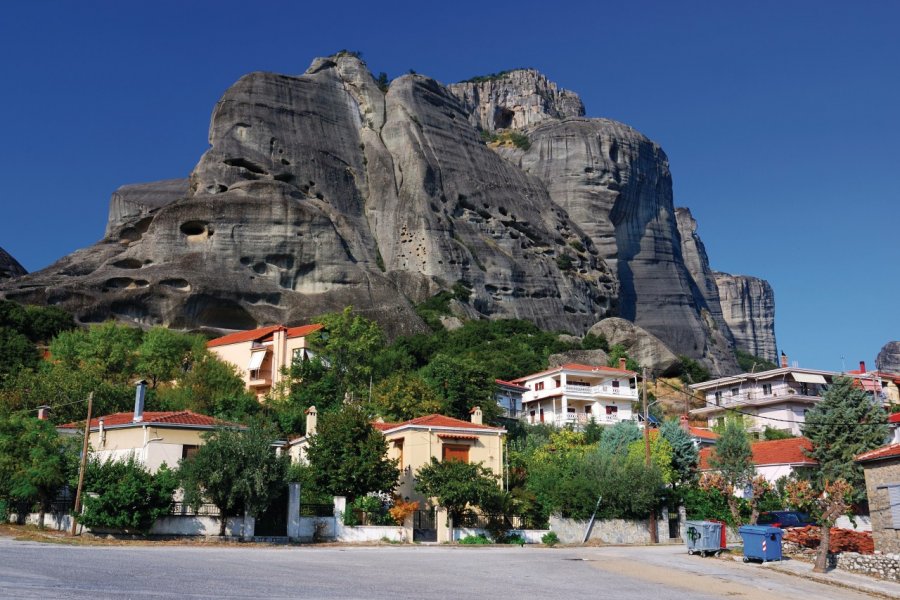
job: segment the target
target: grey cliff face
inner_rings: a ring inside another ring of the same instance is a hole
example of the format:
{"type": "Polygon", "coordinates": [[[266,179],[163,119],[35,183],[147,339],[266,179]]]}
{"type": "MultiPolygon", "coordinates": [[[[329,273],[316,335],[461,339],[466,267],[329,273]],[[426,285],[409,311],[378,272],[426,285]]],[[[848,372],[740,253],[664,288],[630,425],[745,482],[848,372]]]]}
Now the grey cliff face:
{"type": "Polygon", "coordinates": [[[0,248],[0,281],[2,281],[18,277],[26,274],[27,272],[17,260],[2,248],[0,248]]]}
{"type": "Polygon", "coordinates": [[[900,373],[900,341],[891,341],[884,345],[879,352],[876,358],[876,369],[883,372],[892,373],[900,373]]]}
{"type": "Polygon", "coordinates": [[[582,231],[562,210],[552,207],[541,184],[484,147],[456,99],[432,79],[408,76],[395,81],[385,97],[361,62],[349,55],[317,60],[300,78],[258,72],[242,77],[218,102],[211,121],[208,149],[192,173],[186,190],[182,180],[121,188],[112,201],[106,239],[96,245],[73,254],[3,292],[18,301],[59,304],[73,311],[83,323],[114,317],[146,325],[159,324],[188,329],[241,329],[274,322],[297,323],[351,304],[396,335],[423,329],[411,306],[460,280],[473,287],[473,299],[458,311],[474,316],[528,318],[542,327],[581,331],[610,311],[617,293],[615,279],[601,259],[585,251],[563,268],[556,261],[575,241],[587,241],[582,231]]]}
{"type": "Polygon", "coordinates": [[[657,375],[676,375],[680,367],[680,360],[660,339],[633,323],[624,319],[612,317],[603,320],[592,326],[588,333],[598,336],[604,336],[611,346],[616,345],[622,345],[631,358],[657,375]]]}
{"type": "Polygon", "coordinates": [[[393,81],[385,94],[359,58],[341,54],[315,60],[301,77],[251,72],[228,89],[213,109],[208,148],[188,178],[124,186],[113,194],[104,240],[65,257],[43,270],[2,284],[0,295],[25,302],[61,305],[85,323],[114,317],[143,325],[161,324],[184,329],[239,330],[276,322],[296,324],[349,305],[383,325],[392,337],[425,329],[412,306],[461,281],[473,291],[469,301],[450,304],[455,318],[523,318],[545,329],[582,335],[591,325],[617,314],[668,349],[643,352],[657,369],[668,369],[677,353],[705,361],[717,375],[737,371],[731,344],[764,345],[769,334],[774,357],[770,287],[767,305],[754,288],[743,302],[749,312],[739,340],[723,290],[712,274],[692,217],[677,220],[667,157],[659,146],[627,125],[604,119],[586,119],[580,98],[530,68],[448,87],[426,77],[408,74],[393,81]],[[510,144],[485,146],[478,130],[517,129],[531,140],[527,150],[510,144]],[[759,311],[769,315],[768,325],[759,321],[759,311]]]}
{"type": "Polygon", "coordinates": [[[486,131],[511,128],[520,129],[551,119],[560,119],[584,116],[585,112],[582,101],[576,93],[558,87],[535,69],[518,69],[502,73],[494,77],[452,84],[448,88],[461,102],[472,124],[486,131]]]}
{"type": "Polygon", "coordinates": [[[737,347],[759,357],[777,363],[776,344],[774,326],[774,293],[768,282],[759,278],[715,272],[714,274],[719,293],[723,316],[732,333],[737,347]]]}

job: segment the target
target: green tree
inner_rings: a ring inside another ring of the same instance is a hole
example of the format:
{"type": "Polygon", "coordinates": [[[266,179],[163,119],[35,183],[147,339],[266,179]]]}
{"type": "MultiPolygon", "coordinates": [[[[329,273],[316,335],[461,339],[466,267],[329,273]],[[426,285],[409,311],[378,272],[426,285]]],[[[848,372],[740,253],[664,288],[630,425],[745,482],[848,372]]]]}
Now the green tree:
{"type": "Polygon", "coordinates": [[[29,305],[21,305],[11,301],[0,300],[0,327],[9,328],[25,336],[34,343],[48,342],[60,332],[75,328],[75,324],[71,315],[56,307],[48,307],[29,305]]]}
{"type": "Polygon", "coordinates": [[[193,350],[189,354],[187,369],[178,376],[175,385],[162,388],[157,391],[160,409],[173,410],[189,409],[203,414],[207,414],[226,420],[241,422],[254,415],[260,410],[260,404],[253,395],[248,392],[242,379],[234,365],[221,360],[214,354],[206,349],[204,344],[195,342],[193,350]]]}
{"type": "Polygon", "coordinates": [[[85,511],[80,520],[82,524],[94,529],[111,529],[143,534],[147,533],[158,518],[168,514],[174,493],[178,485],[178,475],[165,465],[152,474],[133,454],[122,460],[109,459],[104,461],[96,457],[89,459],[85,473],[85,490],[84,503],[85,511]]]}
{"type": "Polygon", "coordinates": [[[626,369],[637,372],[639,372],[641,368],[639,364],[628,355],[624,346],[620,344],[616,344],[609,348],[607,366],[618,368],[621,357],[626,359],[626,369]]]}
{"type": "Polygon", "coordinates": [[[45,514],[61,488],[66,484],[73,470],[76,458],[74,447],[59,436],[51,423],[32,417],[15,415],[0,420],[0,499],[38,504],[39,510],[39,527],[43,529],[45,514]]]}
{"type": "Polygon", "coordinates": [[[732,419],[727,422],[710,455],[709,461],[712,468],[716,470],[722,481],[721,491],[725,496],[732,514],[734,523],[738,524],[742,522],[738,500],[734,495],[735,490],[744,491],[751,482],[755,474],[755,469],[752,462],[752,453],[747,433],[741,421],[732,419]]]}
{"type": "Polygon", "coordinates": [[[346,496],[349,501],[372,492],[392,492],[400,475],[395,461],[387,458],[387,442],[382,434],[373,427],[367,415],[359,405],[348,404],[333,412],[321,414],[318,421],[317,432],[310,440],[307,455],[318,488],[332,495],[346,496]]]}
{"type": "Polygon", "coordinates": [[[494,397],[495,381],[489,372],[481,365],[470,359],[443,354],[439,354],[432,359],[430,363],[419,372],[420,376],[443,402],[449,415],[464,420],[469,419],[471,409],[477,406],[481,407],[485,421],[494,423],[499,415],[500,409],[494,397]]]}
{"type": "Polygon", "coordinates": [[[760,358],[740,349],[736,349],[735,354],[738,364],[743,372],[753,372],[757,373],[763,371],[771,370],[777,368],[776,364],[765,359],[760,358]]]}
{"type": "Polygon", "coordinates": [[[681,380],[686,384],[698,383],[706,381],[710,379],[710,371],[698,361],[683,355],[679,355],[681,374],[681,380]]]}
{"type": "Polygon", "coordinates": [[[699,452],[690,435],[680,425],[679,421],[673,419],[664,421],[660,428],[660,433],[669,443],[672,449],[672,466],[675,476],[674,483],[681,484],[692,482],[695,476],[699,459],[699,452]]]}
{"type": "MultiPolygon", "coordinates": [[[[673,467],[673,450],[667,439],[655,432],[650,437],[651,464],[658,470],[664,484],[670,484],[674,482],[676,477],[676,473],[673,467]]],[[[645,454],[645,441],[642,439],[633,441],[627,446],[627,456],[629,460],[633,460],[638,462],[646,461],[645,454]]]]}
{"type": "Polygon", "coordinates": [[[443,413],[445,409],[445,404],[434,392],[422,378],[415,374],[400,372],[392,375],[378,383],[374,388],[372,396],[371,410],[381,416],[388,421],[398,422],[434,413],[443,413]]]}
{"type": "Polygon", "coordinates": [[[784,430],[771,427],[767,425],[764,430],[762,438],[768,441],[785,439],[789,439],[795,437],[788,430],[784,430]]]}
{"type": "Polygon", "coordinates": [[[627,420],[618,422],[605,430],[600,441],[600,448],[602,452],[612,455],[623,455],[627,454],[629,445],[633,442],[642,438],[641,431],[633,420],[627,420]]]}
{"type": "Polygon", "coordinates": [[[818,489],[822,489],[825,481],[846,480],[853,488],[851,499],[855,502],[866,498],[863,468],[853,460],[855,456],[883,445],[888,435],[887,416],[879,401],[873,401],[872,396],[859,387],[853,379],[844,377],[835,377],[820,402],[809,411],[801,428],[804,435],[811,440],[813,448],[809,455],[818,462],[818,469],[812,474],[818,489]]]}
{"type": "Polygon", "coordinates": [[[0,381],[4,380],[12,374],[24,369],[33,369],[38,365],[40,358],[35,345],[24,335],[8,327],[0,327],[0,381]]]}
{"type": "Polygon", "coordinates": [[[143,332],[137,328],[119,325],[112,321],[92,326],[88,329],[79,329],[61,332],[51,343],[50,350],[54,358],[66,366],[73,369],[81,368],[86,365],[98,367],[107,381],[118,383],[128,383],[136,372],[135,367],[138,359],[137,350],[143,338],[143,332]]]}
{"type": "Polygon", "coordinates": [[[157,326],[152,328],[144,334],[141,345],[137,349],[138,357],[136,367],[137,372],[148,380],[152,389],[157,387],[159,383],[173,381],[181,374],[189,363],[190,354],[195,342],[190,336],[157,326]]]}
{"type": "Polygon", "coordinates": [[[244,430],[233,428],[220,428],[204,435],[205,442],[192,458],[181,461],[180,472],[186,502],[196,508],[206,500],[217,506],[221,512],[220,525],[220,535],[225,536],[227,518],[245,513],[256,517],[266,510],[272,500],[284,492],[289,456],[277,456],[270,445],[274,439],[271,430],[257,423],[244,430]]]}
{"type": "Polygon", "coordinates": [[[586,350],[599,349],[605,352],[609,352],[610,349],[608,341],[604,334],[597,335],[589,333],[587,333],[583,338],[581,342],[581,348],[586,350]]]}
{"type": "MultiPolygon", "coordinates": [[[[352,307],[347,307],[343,312],[324,315],[318,319],[324,328],[309,335],[307,340],[311,348],[322,360],[318,363],[325,367],[319,374],[319,379],[330,379],[327,389],[337,395],[336,402],[342,402],[347,395],[357,398],[367,397],[369,385],[374,377],[374,356],[385,347],[385,337],[378,324],[352,312],[352,307]]],[[[318,373],[314,371],[300,374],[306,376],[301,385],[316,383],[308,378],[318,373]]]]}
{"type": "Polygon", "coordinates": [[[431,463],[419,469],[416,475],[416,490],[427,498],[434,498],[438,505],[446,509],[450,519],[457,520],[463,515],[468,507],[489,507],[496,504],[502,492],[498,484],[497,476],[489,469],[478,463],[467,463],[453,460],[440,462],[432,458],[431,463]]]}

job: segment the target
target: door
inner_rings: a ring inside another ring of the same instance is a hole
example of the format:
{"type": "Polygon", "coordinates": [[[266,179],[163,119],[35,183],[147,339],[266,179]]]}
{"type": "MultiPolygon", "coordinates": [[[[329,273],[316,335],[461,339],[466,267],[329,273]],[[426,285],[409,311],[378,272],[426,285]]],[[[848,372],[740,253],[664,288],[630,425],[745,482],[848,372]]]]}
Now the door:
{"type": "Polygon", "coordinates": [[[413,541],[424,542],[437,542],[437,531],[435,514],[435,510],[433,509],[419,510],[414,513],[413,541]]]}
{"type": "Polygon", "coordinates": [[[272,501],[266,511],[259,515],[256,520],[255,527],[255,537],[283,537],[287,536],[287,521],[288,499],[287,489],[285,488],[279,496],[272,501]]]}

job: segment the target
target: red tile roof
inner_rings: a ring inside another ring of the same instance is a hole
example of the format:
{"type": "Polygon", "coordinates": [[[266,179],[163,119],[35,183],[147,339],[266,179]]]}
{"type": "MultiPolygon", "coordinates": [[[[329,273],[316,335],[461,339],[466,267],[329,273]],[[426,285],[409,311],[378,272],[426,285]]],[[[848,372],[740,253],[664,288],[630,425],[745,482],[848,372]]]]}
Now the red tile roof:
{"type": "MultiPolygon", "coordinates": [[[[123,412],[91,418],[90,430],[98,429],[100,420],[104,420],[104,427],[113,427],[130,425],[139,426],[145,424],[164,425],[195,426],[204,428],[228,425],[236,425],[212,417],[185,410],[181,411],[156,412],[150,411],[144,412],[142,421],[134,422],[133,417],[133,412],[123,412]]],[[[83,428],[84,424],[80,422],[73,422],[59,426],[65,428],[83,428]]]]}
{"type": "MultiPolygon", "coordinates": [[[[812,444],[809,439],[801,437],[787,439],[756,442],[751,445],[752,461],[755,466],[779,465],[783,464],[796,465],[816,465],[816,461],[804,454],[804,450],[812,450],[812,444]]],[[[710,456],[715,447],[701,448],[699,466],[700,470],[708,470],[712,468],[709,461],[710,456]]]]}
{"type": "Polygon", "coordinates": [[[423,426],[457,428],[478,429],[497,431],[504,430],[500,427],[493,427],[481,424],[477,424],[459,419],[437,414],[433,414],[420,417],[396,424],[394,428],[414,425],[423,426]]]}
{"type": "Polygon", "coordinates": [[[385,431],[399,426],[399,423],[377,422],[371,422],[374,428],[380,431],[385,431]]]}
{"type": "Polygon", "coordinates": [[[689,435],[703,439],[719,439],[720,435],[708,429],[694,426],[689,426],[689,435]]]}
{"type": "Polygon", "coordinates": [[[895,443],[861,454],[855,457],[855,462],[864,462],[896,458],[900,458],[900,443],[895,443]]]}
{"type": "Polygon", "coordinates": [[[515,388],[523,390],[527,390],[529,388],[512,382],[499,379],[495,379],[495,383],[499,385],[515,388]]]}
{"type": "Polygon", "coordinates": [[[895,412],[897,413],[893,413],[888,416],[888,423],[895,423],[900,424],[900,412],[895,412]]]}
{"type": "Polygon", "coordinates": [[[567,363],[560,366],[514,379],[513,382],[518,382],[536,377],[558,372],[565,370],[571,370],[593,372],[606,372],[622,374],[626,374],[630,376],[637,375],[633,371],[604,366],[595,366],[576,363],[567,363]]]}
{"type": "Polygon", "coordinates": [[[211,340],[207,343],[207,347],[214,347],[239,343],[257,341],[262,341],[271,339],[274,333],[279,330],[284,330],[288,339],[306,336],[322,328],[322,324],[313,324],[309,325],[288,328],[282,325],[274,325],[247,331],[241,331],[230,334],[211,340]]]}

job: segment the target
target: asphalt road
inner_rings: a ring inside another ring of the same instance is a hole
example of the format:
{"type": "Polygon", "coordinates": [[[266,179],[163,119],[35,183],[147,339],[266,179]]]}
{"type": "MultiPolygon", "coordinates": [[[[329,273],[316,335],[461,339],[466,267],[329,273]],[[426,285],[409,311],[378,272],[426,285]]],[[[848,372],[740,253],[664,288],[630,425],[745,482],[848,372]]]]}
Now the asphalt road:
{"type": "Polygon", "coordinates": [[[125,598],[146,599],[207,598],[401,599],[406,598],[462,599],[467,598],[563,598],[681,600],[722,598],[754,600],[857,600],[868,596],[778,573],[759,566],[687,555],[681,547],[635,547],[577,548],[417,546],[331,547],[70,546],[17,541],[0,537],[0,598],[82,599],[125,598]]]}

